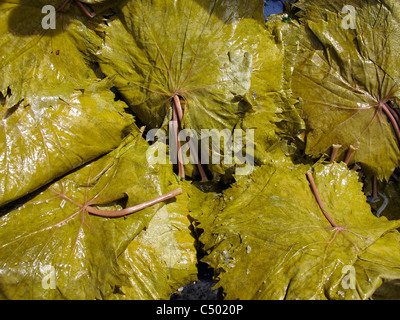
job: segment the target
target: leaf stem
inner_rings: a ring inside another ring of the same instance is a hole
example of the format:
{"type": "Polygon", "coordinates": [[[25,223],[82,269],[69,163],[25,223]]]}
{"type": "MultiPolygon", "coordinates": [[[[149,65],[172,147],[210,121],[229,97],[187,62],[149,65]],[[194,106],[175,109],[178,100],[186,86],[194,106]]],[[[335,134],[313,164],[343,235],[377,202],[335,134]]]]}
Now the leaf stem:
{"type": "Polygon", "coordinates": [[[357,149],[357,148],[351,145],[350,145],[345,158],[344,163],[346,163],[346,165],[348,165],[353,154],[357,149]]]}
{"type": "Polygon", "coordinates": [[[80,9],[90,18],[92,18],[96,16],[96,13],[94,12],[89,12],[85,6],[86,5],[82,4],[79,0],[65,0],[61,5],[56,11],[59,12],[63,12],[66,6],[72,2],[73,1],[77,4],[80,9]]]}
{"type": "MultiPolygon", "coordinates": [[[[196,149],[194,145],[192,140],[188,137],[187,136],[187,141],[189,144],[190,149],[193,155],[196,160],[196,164],[198,169],[201,176],[201,182],[207,182],[208,180],[207,176],[202,165],[196,149]]],[[[175,108],[176,114],[179,121],[179,126],[182,122],[183,116],[183,110],[180,101],[179,97],[176,93],[173,96],[173,108],[175,108]]],[[[180,141],[179,144],[180,146],[180,141]]],[[[179,159],[179,154],[178,157],[179,159]]]]}
{"type": "Polygon", "coordinates": [[[172,121],[173,129],[174,136],[176,140],[177,154],[178,171],[178,175],[183,181],[185,178],[185,172],[183,164],[183,159],[179,137],[179,126],[177,116],[177,111],[175,107],[175,103],[173,103],[172,112],[173,110],[173,117],[172,121]]]}
{"type": "Polygon", "coordinates": [[[330,161],[331,163],[335,162],[337,155],[339,150],[342,146],[338,144],[333,144],[332,147],[332,151],[330,161]]]}
{"type": "Polygon", "coordinates": [[[334,228],[339,228],[339,227],[334,221],[332,218],[327,212],[321,199],[317,189],[316,186],[313,176],[311,172],[307,171],[306,175],[310,183],[312,191],[319,206],[321,210],[325,217],[334,228]]]}
{"type": "Polygon", "coordinates": [[[95,208],[91,206],[85,206],[85,210],[90,213],[94,215],[111,218],[120,217],[139,211],[143,209],[177,196],[183,193],[183,192],[180,186],[179,188],[146,202],[127,208],[121,210],[113,211],[106,211],[95,208]]]}
{"type": "Polygon", "coordinates": [[[393,115],[390,111],[388,106],[383,101],[382,103],[381,101],[380,106],[383,110],[389,119],[395,132],[399,143],[400,143],[400,130],[399,125],[393,115]]]}
{"type": "Polygon", "coordinates": [[[92,18],[96,16],[96,13],[94,12],[89,12],[85,6],[86,5],[84,5],[78,0],[74,0],[75,2],[82,11],[90,18],[92,18]]]}
{"type": "Polygon", "coordinates": [[[375,175],[373,176],[372,193],[372,200],[374,200],[378,199],[378,193],[377,176],[375,175]]]}
{"type": "Polygon", "coordinates": [[[400,119],[399,116],[395,110],[389,106],[388,105],[388,109],[391,113],[395,119],[397,124],[399,124],[400,123],[400,119]]]}
{"type": "MultiPolygon", "coordinates": [[[[394,109],[394,110],[397,114],[400,120],[400,110],[397,108],[394,109]]],[[[400,121],[399,120],[399,122],[400,122],[400,121]]]]}
{"type": "Polygon", "coordinates": [[[176,94],[173,95],[173,100],[177,113],[180,124],[181,123],[183,118],[183,110],[180,101],[179,96],[176,94]]]}
{"type": "Polygon", "coordinates": [[[72,0],[65,0],[57,10],[57,12],[61,12],[60,11],[62,12],[68,4],[72,2],[72,0]]]}
{"type": "Polygon", "coordinates": [[[187,141],[189,144],[189,146],[193,155],[196,160],[196,164],[200,174],[201,178],[201,182],[205,182],[209,181],[202,165],[196,149],[194,145],[192,140],[188,137],[187,136],[187,141]]]}

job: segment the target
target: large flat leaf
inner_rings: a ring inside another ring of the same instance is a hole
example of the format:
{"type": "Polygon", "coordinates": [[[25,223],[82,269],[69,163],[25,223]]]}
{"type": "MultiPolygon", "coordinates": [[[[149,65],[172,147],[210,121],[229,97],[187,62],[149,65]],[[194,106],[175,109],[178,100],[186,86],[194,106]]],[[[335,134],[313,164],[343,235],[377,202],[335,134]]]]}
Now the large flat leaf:
{"type": "Polygon", "coordinates": [[[328,3],[324,1],[313,0],[299,4],[302,26],[296,26],[291,30],[298,33],[299,54],[293,74],[292,88],[295,95],[301,98],[304,104],[304,115],[308,131],[306,153],[317,157],[324,153],[329,153],[333,143],[342,145],[341,154],[342,160],[346,151],[351,145],[358,148],[354,157],[354,161],[360,162],[367,174],[377,175],[380,180],[388,179],[395,168],[399,165],[400,155],[398,138],[392,124],[381,106],[392,101],[398,102],[400,97],[399,84],[400,78],[397,55],[400,46],[398,1],[337,1],[328,3]],[[344,28],[342,22],[350,19],[349,12],[341,13],[344,6],[351,6],[355,9],[353,18],[354,28],[344,28]]]}
{"type": "Polygon", "coordinates": [[[202,220],[200,226],[205,231],[200,239],[210,253],[204,260],[217,270],[219,280],[218,286],[222,287],[228,299],[363,299],[369,297],[381,283],[381,279],[386,277],[391,279],[400,277],[398,259],[392,258],[390,252],[399,250],[399,242],[389,241],[389,237],[400,237],[395,229],[400,225],[399,221],[389,221],[385,218],[378,219],[372,214],[361,189],[357,174],[348,170],[344,164],[315,165],[313,174],[317,188],[327,211],[340,228],[332,227],[321,211],[306,179],[307,166],[293,164],[277,160],[275,164],[264,166],[256,170],[248,177],[242,177],[229,189],[224,193],[225,204],[222,211],[202,220]],[[343,267],[356,270],[355,289],[342,286],[344,278],[343,267]],[[382,262],[390,259],[391,264],[382,262]]]}
{"type": "MultiPolygon", "coordinates": [[[[251,74],[253,67],[253,57],[265,36],[262,31],[260,19],[262,14],[260,10],[260,1],[230,2],[226,4],[221,2],[197,1],[129,1],[122,9],[122,15],[107,23],[111,25],[106,29],[105,45],[101,50],[102,70],[108,75],[117,74],[116,83],[119,90],[124,96],[143,122],[155,128],[161,125],[173,95],[179,93],[185,100],[185,123],[187,127],[214,128],[229,128],[238,122],[240,110],[237,101],[232,101],[236,96],[240,101],[248,92],[251,81],[251,74]]],[[[279,80],[273,73],[269,85],[265,90],[279,88],[279,80]]],[[[271,59],[276,59],[273,45],[269,53],[271,59]]]]}
{"type": "MultiPolygon", "coordinates": [[[[182,185],[184,192],[174,201],[160,208],[150,222],[148,227],[144,230],[131,242],[127,248],[118,258],[119,263],[129,275],[129,285],[121,286],[120,293],[113,295],[117,299],[129,299],[152,300],[169,299],[170,295],[179,288],[197,279],[197,255],[191,228],[191,222],[189,218],[189,201],[194,202],[186,191],[191,190],[195,187],[186,184],[182,185]]],[[[201,204],[196,200],[196,205],[201,204]]]]}
{"type": "Polygon", "coordinates": [[[134,126],[133,118],[125,113],[123,103],[114,101],[114,95],[107,88],[107,82],[100,82],[99,84],[93,85],[82,92],[77,90],[65,100],[59,100],[56,106],[46,107],[44,102],[38,109],[24,102],[10,107],[8,99],[4,105],[0,107],[0,205],[16,199],[27,194],[79,166],[116,148],[128,132],[130,126],[134,126]]]}
{"type": "Polygon", "coordinates": [[[1,231],[0,242],[0,293],[3,298],[16,299],[80,299],[107,298],[115,288],[127,283],[127,275],[119,265],[117,258],[148,223],[161,205],[156,205],[125,217],[111,219],[92,215],[87,212],[86,206],[91,205],[106,210],[113,210],[126,206],[130,206],[150,200],[172,188],[175,180],[169,166],[148,166],[144,158],[148,146],[144,139],[140,139],[140,133],[136,132],[126,138],[119,148],[105,156],[71,173],[15,207],[4,207],[0,221],[1,231]],[[49,269],[53,271],[55,288],[50,288],[49,269]]]}
{"type": "Polygon", "coordinates": [[[68,100],[71,93],[76,89],[81,89],[86,87],[99,77],[96,65],[92,57],[101,44],[101,40],[95,32],[86,27],[85,22],[86,18],[75,5],[66,13],[56,12],[56,29],[43,29],[42,22],[48,12],[42,13],[42,8],[46,5],[51,5],[58,10],[64,0],[47,1],[15,0],[13,1],[1,1],[0,6],[0,32],[2,36],[0,42],[0,71],[2,75],[0,79],[0,92],[4,95],[11,89],[10,107],[23,100],[34,108],[40,105],[57,105],[60,98],[68,100]]]}
{"type": "MultiPolygon", "coordinates": [[[[279,122],[286,117],[285,110],[293,108],[289,98],[282,64],[283,54],[265,28],[262,13],[262,1],[208,1],[194,0],[162,1],[130,1],[122,5],[121,12],[115,15],[97,29],[105,34],[104,45],[99,53],[99,58],[102,71],[107,75],[115,75],[115,85],[138,117],[143,122],[150,128],[159,127],[172,116],[168,112],[174,95],[180,96],[184,110],[182,128],[195,129],[200,138],[201,129],[229,130],[238,129],[255,129],[256,161],[262,162],[265,150],[276,138],[274,122],[279,122]]],[[[212,171],[223,173],[226,168],[215,166],[212,171]]],[[[297,115],[296,121],[300,121],[297,115]]]]}

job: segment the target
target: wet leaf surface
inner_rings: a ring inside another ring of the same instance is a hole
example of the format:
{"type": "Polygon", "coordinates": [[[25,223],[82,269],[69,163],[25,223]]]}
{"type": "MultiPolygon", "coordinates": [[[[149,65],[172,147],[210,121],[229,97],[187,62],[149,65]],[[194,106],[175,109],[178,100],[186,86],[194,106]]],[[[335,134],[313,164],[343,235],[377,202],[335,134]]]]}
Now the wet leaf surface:
{"type": "Polygon", "coordinates": [[[107,82],[103,82],[92,86],[83,92],[79,91],[72,94],[68,100],[59,100],[57,107],[46,107],[44,103],[38,109],[22,103],[11,108],[8,107],[9,101],[0,109],[0,164],[0,205],[22,197],[89,161],[94,159],[118,147],[125,135],[129,132],[129,128],[134,125],[133,117],[124,112],[124,104],[114,101],[114,96],[110,91],[106,90],[107,82]]]}
{"type": "Polygon", "coordinates": [[[210,254],[204,260],[212,265],[218,273],[218,286],[223,287],[227,299],[363,299],[369,297],[375,288],[365,289],[366,283],[374,283],[378,286],[376,279],[382,278],[387,270],[396,274],[398,269],[381,263],[381,259],[391,259],[390,249],[399,250],[399,242],[386,242],[387,237],[399,237],[396,229],[399,225],[399,221],[389,221],[385,218],[378,219],[372,214],[364,196],[357,175],[349,170],[344,164],[317,164],[313,169],[313,175],[319,192],[326,209],[340,228],[333,228],[321,212],[312,192],[306,177],[308,166],[291,164],[279,161],[274,165],[264,166],[258,169],[249,177],[239,179],[232,187],[224,193],[225,204],[223,210],[203,220],[200,225],[205,231],[201,238],[210,254]],[[352,266],[360,273],[374,265],[376,272],[365,278],[356,277],[356,290],[344,290],[341,285],[344,275],[341,270],[345,266],[352,266]],[[379,253],[375,257],[371,252],[379,253]]]}
{"type": "Polygon", "coordinates": [[[115,286],[121,286],[127,283],[127,274],[122,270],[117,261],[118,257],[130,243],[147,225],[161,205],[156,205],[126,217],[111,219],[90,215],[86,209],[87,204],[104,210],[134,205],[151,199],[169,189],[174,180],[169,167],[148,167],[143,160],[148,144],[143,140],[138,140],[139,135],[134,133],[126,138],[123,144],[113,152],[81,168],[52,184],[28,201],[3,213],[0,222],[2,232],[0,238],[0,253],[1,269],[0,287],[3,298],[14,299],[98,299],[107,298],[113,291],[115,286]],[[42,270],[47,266],[53,267],[55,272],[56,290],[50,290],[42,284],[46,273],[42,270]]]}
{"type": "Polygon", "coordinates": [[[399,164],[400,155],[398,138],[393,125],[382,108],[382,104],[386,104],[390,101],[399,101],[399,76],[396,55],[391,54],[398,51],[399,41],[397,12],[393,12],[388,5],[377,1],[341,1],[325,5],[323,1],[310,1],[299,4],[302,26],[294,26],[292,30],[299,33],[299,51],[293,74],[292,88],[295,95],[299,96],[303,103],[303,114],[308,130],[306,152],[310,155],[317,157],[324,153],[329,153],[332,144],[342,144],[341,157],[343,161],[347,149],[352,145],[357,148],[353,161],[360,162],[367,173],[378,176],[380,180],[388,179],[393,171],[399,164]],[[354,19],[354,29],[341,27],[346,14],[340,13],[345,4],[356,8],[354,19]]]}

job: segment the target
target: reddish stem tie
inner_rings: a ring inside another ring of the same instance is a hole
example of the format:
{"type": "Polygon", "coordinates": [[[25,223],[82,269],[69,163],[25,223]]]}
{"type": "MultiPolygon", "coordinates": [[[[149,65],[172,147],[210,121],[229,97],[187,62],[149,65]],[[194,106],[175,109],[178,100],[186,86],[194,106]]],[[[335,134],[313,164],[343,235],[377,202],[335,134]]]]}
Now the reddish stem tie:
{"type": "Polygon", "coordinates": [[[87,206],[86,205],[85,210],[92,214],[104,217],[114,218],[116,217],[120,217],[136,212],[153,205],[166,200],[170,199],[179,195],[183,193],[183,192],[180,186],[179,188],[146,202],[127,208],[121,210],[113,211],[106,211],[94,208],[95,207],[87,206]]]}

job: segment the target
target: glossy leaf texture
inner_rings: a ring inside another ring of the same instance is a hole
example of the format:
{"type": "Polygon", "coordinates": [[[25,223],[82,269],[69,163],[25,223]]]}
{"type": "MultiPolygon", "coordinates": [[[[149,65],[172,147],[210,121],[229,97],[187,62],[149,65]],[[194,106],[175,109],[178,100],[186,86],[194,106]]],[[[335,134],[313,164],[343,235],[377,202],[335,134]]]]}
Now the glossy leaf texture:
{"type": "Polygon", "coordinates": [[[362,186],[356,173],[351,171],[343,164],[328,164],[318,163],[313,168],[313,174],[317,188],[327,211],[341,229],[335,229],[323,215],[310,188],[306,175],[310,167],[303,165],[294,165],[290,160],[280,157],[270,164],[256,169],[249,177],[242,177],[229,189],[223,193],[225,202],[221,211],[201,220],[200,227],[205,230],[200,239],[210,254],[203,259],[216,269],[219,280],[218,284],[226,293],[226,299],[364,299],[369,297],[382,282],[382,278],[394,279],[400,276],[398,269],[400,260],[391,253],[399,250],[399,221],[389,221],[385,218],[378,218],[373,215],[362,191],[362,186]],[[356,270],[355,288],[343,287],[343,280],[347,273],[342,271],[344,267],[356,270]]]}
{"type": "Polygon", "coordinates": [[[300,18],[300,25],[293,22],[291,31],[298,34],[298,53],[293,73],[292,84],[293,94],[303,102],[303,114],[307,128],[307,136],[306,153],[317,158],[324,153],[330,153],[332,144],[343,145],[338,158],[343,160],[347,149],[353,145],[357,150],[352,161],[361,163],[365,172],[369,175],[376,175],[381,180],[388,179],[393,171],[399,164],[400,157],[399,142],[393,125],[381,106],[399,101],[399,76],[397,54],[400,45],[398,11],[394,10],[396,1],[336,1],[332,3],[315,0],[297,4],[301,11],[297,14],[300,18]]]}
{"type": "Polygon", "coordinates": [[[297,1],[293,6],[287,2],[288,16],[276,15],[264,20],[261,0],[119,0],[9,0],[0,2],[0,232],[0,299],[62,299],[163,300],[197,278],[198,256],[211,267],[226,299],[361,299],[396,296],[400,275],[399,188],[395,178],[389,179],[400,160],[398,119],[399,91],[400,8],[396,0],[297,1]],[[185,163],[185,173],[193,181],[184,181],[170,161],[171,143],[168,130],[178,99],[184,111],[177,131],[190,128],[201,138],[202,130],[228,139],[196,141],[209,157],[219,155],[219,163],[209,164],[201,182],[194,181],[200,167],[185,163]],[[127,209],[179,188],[182,194],[126,216],[108,218],[97,214],[127,209]],[[242,146],[242,154],[254,147],[254,164],[244,176],[234,172],[241,165],[224,157],[242,146]],[[341,145],[336,161],[343,160],[349,147],[357,148],[349,164],[324,161],[333,144],[341,145]],[[51,17],[41,10],[46,4],[55,7],[55,29],[43,27],[51,17]],[[378,178],[378,202],[370,202],[372,174],[378,178]],[[233,140],[236,128],[242,130],[243,137],[255,137],[244,145],[233,140]],[[155,127],[167,135],[154,141],[146,134],[155,127]]]}
{"type": "MultiPolygon", "coordinates": [[[[284,110],[293,108],[285,84],[285,75],[282,69],[282,53],[275,43],[273,38],[265,29],[262,13],[262,1],[180,1],[131,1],[122,4],[121,11],[98,27],[99,33],[104,33],[104,45],[99,53],[100,67],[107,76],[115,76],[115,85],[139,119],[150,128],[159,128],[171,119],[170,107],[173,95],[179,95],[184,109],[182,128],[194,129],[200,138],[201,129],[213,130],[255,129],[257,161],[262,162],[263,153],[276,138],[274,122],[279,122],[286,117],[284,110]]],[[[226,168],[215,166],[210,170],[223,174],[226,168]]],[[[296,121],[301,122],[297,114],[296,121]]]]}
{"type": "Polygon", "coordinates": [[[147,228],[140,233],[129,245],[125,251],[118,257],[118,262],[129,276],[129,283],[120,288],[120,293],[114,294],[113,299],[119,299],[152,300],[169,299],[171,294],[187,284],[197,280],[198,271],[196,267],[197,259],[196,245],[189,216],[193,214],[191,209],[189,209],[190,203],[198,204],[195,187],[182,181],[181,186],[184,192],[173,201],[160,208],[152,218],[147,228]]]}
{"type": "Polygon", "coordinates": [[[148,145],[140,136],[140,132],[130,134],[117,149],[69,174],[21,202],[3,208],[0,223],[2,231],[0,238],[0,290],[2,298],[17,299],[104,299],[110,296],[116,287],[128,284],[128,275],[118,263],[118,257],[128,246],[131,241],[148,225],[150,220],[165,203],[158,204],[125,217],[109,219],[88,214],[85,206],[90,205],[105,210],[115,210],[122,207],[135,205],[152,199],[176,187],[176,181],[171,172],[170,166],[148,166],[144,160],[148,145]],[[49,288],[51,281],[49,271],[53,271],[55,288],[49,288]]]}
{"type": "Polygon", "coordinates": [[[124,112],[125,104],[114,101],[114,94],[106,88],[110,83],[104,80],[84,90],[72,93],[67,100],[59,100],[56,106],[46,107],[46,103],[41,103],[39,109],[23,102],[9,107],[10,101],[6,100],[5,104],[0,107],[0,205],[4,204],[24,196],[87,162],[96,158],[118,147],[122,140],[129,132],[129,128],[135,126],[133,117],[124,112]]]}
{"type": "Polygon", "coordinates": [[[1,1],[0,6],[0,12],[2,19],[0,26],[0,31],[2,35],[0,42],[0,71],[3,75],[0,79],[0,91],[4,95],[11,92],[9,99],[10,108],[23,100],[25,104],[29,104],[35,109],[44,106],[57,106],[61,99],[68,100],[74,90],[86,88],[101,76],[95,63],[94,55],[101,45],[101,38],[93,31],[86,26],[86,19],[76,6],[71,6],[67,12],[56,12],[54,17],[55,29],[47,25],[51,22],[45,17],[50,11],[41,12],[45,5],[50,5],[57,10],[64,1],[42,1],[18,0],[16,1],[1,1]]]}

